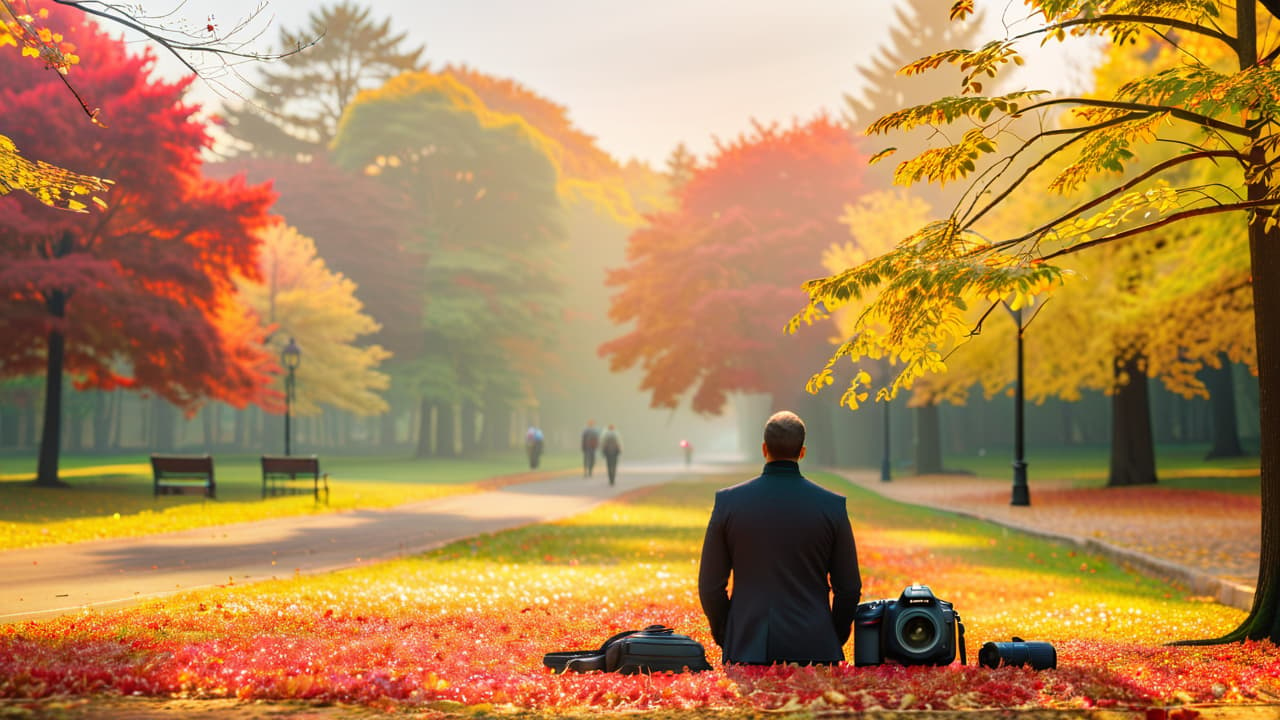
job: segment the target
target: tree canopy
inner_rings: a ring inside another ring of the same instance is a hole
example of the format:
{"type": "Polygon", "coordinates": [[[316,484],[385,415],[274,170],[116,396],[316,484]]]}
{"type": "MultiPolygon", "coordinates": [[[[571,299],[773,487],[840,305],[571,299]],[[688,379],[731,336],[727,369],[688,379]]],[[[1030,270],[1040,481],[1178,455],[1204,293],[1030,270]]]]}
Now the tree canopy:
{"type": "Polygon", "coordinates": [[[270,381],[271,358],[263,353],[255,321],[234,300],[236,278],[257,276],[257,232],[269,224],[270,191],[264,187],[248,187],[242,180],[212,181],[202,175],[199,155],[210,141],[204,125],[181,97],[190,80],[170,83],[150,78],[151,55],[130,55],[124,42],[108,35],[76,12],[51,12],[48,22],[95,61],[80,68],[80,78],[100,91],[122,121],[105,128],[83,122],[57,75],[34,63],[0,63],[0,114],[14,140],[37,156],[64,167],[93,167],[114,180],[112,207],[88,215],[60,212],[24,195],[0,196],[0,296],[4,302],[0,331],[9,339],[0,350],[0,375],[7,377],[46,373],[50,384],[61,384],[64,339],[66,369],[82,388],[130,387],[159,395],[191,413],[209,398],[240,406],[262,398],[270,381]]]}
{"type": "MultiPolygon", "coordinates": [[[[718,415],[731,392],[789,394],[799,381],[792,373],[798,350],[779,341],[776,331],[802,296],[796,289],[800,282],[820,272],[820,252],[844,234],[837,222],[842,205],[861,191],[863,156],[845,128],[825,117],[784,128],[758,125],[753,132],[723,146],[678,189],[678,209],[650,214],[629,240],[626,265],[609,273],[608,285],[618,288],[610,303],[610,318],[630,330],[600,347],[615,371],[639,366],[644,372],[643,386],[655,407],[676,407],[687,392],[696,412],[718,415]]],[[[819,353],[827,338],[813,336],[813,347],[819,353]]]]}
{"type": "Polygon", "coordinates": [[[490,110],[476,94],[450,76],[421,72],[402,74],[375,91],[363,93],[345,115],[333,148],[337,164],[375,176],[411,201],[416,250],[425,256],[423,311],[425,351],[414,372],[420,395],[445,404],[482,397],[490,387],[502,387],[509,402],[528,402],[529,380],[545,371],[561,312],[557,253],[563,241],[562,205],[557,190],[557,171],[552,159],[554,143],[519,117],[490,110]]]}

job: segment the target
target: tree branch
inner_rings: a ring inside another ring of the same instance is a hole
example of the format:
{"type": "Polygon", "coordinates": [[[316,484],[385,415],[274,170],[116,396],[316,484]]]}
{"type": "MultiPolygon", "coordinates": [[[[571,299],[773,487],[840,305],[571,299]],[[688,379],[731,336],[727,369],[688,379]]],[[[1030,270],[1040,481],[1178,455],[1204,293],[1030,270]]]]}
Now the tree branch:
{"type": "MultiPolygon", "coordinates": [[[[1136,14],[1101,14],[1090,17],[1076,18],[1046,26],[1014,36],[1014,40],[1024,39],[1081,26],[1104,26],[1109,24],[1128,23],[1169,27],[1217,40],[1235,49],[1236,38],[1220,31],[1212,30],[1200,25],[1187,21],[1159,16],[1136,14]]],[[[1269,2],[1280,7],[1280,0],[1261,0],[1265,6],[1269,2]]]]}
{"type": "MultiPolygon", "coordinates": [[[[1062,256],[1072,254],[1094,247],[1152,231],[1171,224],[1195,217],[1267,207],[1280,207],[1280,197],[1243,201],[1236,203],[1206,207],[1183,211],[1166,216],[1155,222],[1118,232],[1054,251],[1042,256],[1044,260],[1049,260],[1062,256]]],[[[1013,241],[1006,241],[998,245],[1017,244],[1013,241]]]]}
{"type": "Polygon", "coordinates": [[[996,245],[1001,247],[1020,244],[1031,240],[1048,232],[1056,226],[1082,214],[1123,193],[1167,170],[1187,162],[1207,158],[1219,157],[1243,160],[1242,156],[1232,151],[1220,150],[1222,151],[1204,151],[1199,153],[1180,155],[1152,166],[1140,174],[1083,204],[1038,227],[1031,230],[1018,238],[1008,240],[996,245]]]}
{"type": "Polygon", "coordinates": [[[1248,128],[1224,122],[1211,117],[1188,111],[1180,108],[1149,104],[1075,97],[1067,97],[1039,101],[1028,107],[1019,109],[1020,113],[1062,104],[1118,110],[1126,110],[1131,112],[1149,114],[1156,113],[1167,114],[1193,124],[1250,138],[1256,134],[1248,128]]]}

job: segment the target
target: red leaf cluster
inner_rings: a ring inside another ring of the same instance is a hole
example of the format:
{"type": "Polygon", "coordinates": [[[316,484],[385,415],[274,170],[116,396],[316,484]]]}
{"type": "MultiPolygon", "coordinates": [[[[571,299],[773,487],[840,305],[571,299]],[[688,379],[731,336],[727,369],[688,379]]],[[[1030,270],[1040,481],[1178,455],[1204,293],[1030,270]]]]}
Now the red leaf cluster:
{"type": "Polygon", "coordinates": [[[651,402],[655,407],[676,407],[688,391],[695,412],[719,414],[730,392],[786,393],[804,385],[804,371],[829,351],[827,338],[816,333],[784,339],[783,326],[804,298],[800,283],[822,274],[822,249],[845,239],[848,231],[837,222],[844,205],[858,197],[866,161],[846,129],[824,117],[784,129],[757,125],[753,133],[721,147],[680,189],[677,210],[654,214],[628,239],[627,266],[610,272],[606,283],[618,289],[611,302],[610,319],[633,329],[599,348],[615,371],[640,365],[644,372],[642,388],[652,393],[651,402]]]}
{"type": "Polygon", "coordinates": [[[234,302],[234,277],[256,275],[257,230],[271,221],[266,212],[273,198],[266,187],[249,187],[242,181],[214,182],[201,175],[200,153],[211,142],[195,107],[182,102],[187,81],[171,83],[151,78],[154,56],[130,54],[124,42],[103,32],[82,13],[53,6],[47,24],[74,42],[86,61],[76,68],[77,83],[91,88],[111,118],[108,129],[87,124],[57,76],[31,63],[0,63],[0,112],[7,132],[33,157],[115,180],[108,209],[81,215],[59,212],[20,196],[0,199],[0,331],[8,340],[0,350],[0,366],[7,377],[43,373],[45,339],[51,330],[63,331],[67,340],[66,370],[83,386],[131,385],[148,389],[191,411],[206,397],[242,406],[263,394],[273,361],[261,351],[256,326],[234,302]],[[68,297],[64,319],[51,312],[50,298],[59,293],[68,297]]]}

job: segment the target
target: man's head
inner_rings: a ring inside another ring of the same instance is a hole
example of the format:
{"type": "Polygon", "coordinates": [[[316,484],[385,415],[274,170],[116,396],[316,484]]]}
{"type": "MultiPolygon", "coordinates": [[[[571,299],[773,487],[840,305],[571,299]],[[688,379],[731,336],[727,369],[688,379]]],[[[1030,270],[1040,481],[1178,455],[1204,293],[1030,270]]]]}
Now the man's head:
{"type": "Polygon", "coordinates": [[[805,453],[805,425],[801,418],[791,411],[779,411],[771,416],[764,427],[762,450],[766,460],[801,460],[805,453]]]}

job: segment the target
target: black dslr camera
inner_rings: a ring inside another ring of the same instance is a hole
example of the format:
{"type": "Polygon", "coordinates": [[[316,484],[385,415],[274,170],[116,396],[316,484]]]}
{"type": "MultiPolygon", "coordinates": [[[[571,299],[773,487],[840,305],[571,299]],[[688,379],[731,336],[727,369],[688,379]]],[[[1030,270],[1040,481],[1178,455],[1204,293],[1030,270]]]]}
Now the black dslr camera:
{"type": "Polygon", "coordinates": [[[947,665],[953,662],[959,649],[962,665],[966,662],[964,644],[964,627],[951,603],[936,598],[928,586],[912,585],[905,588],[898,600],[876,600],[858,604],[854,621],[854,656],[856,666],[878,665],[889,659],[904,665],[947,665]]]}

